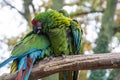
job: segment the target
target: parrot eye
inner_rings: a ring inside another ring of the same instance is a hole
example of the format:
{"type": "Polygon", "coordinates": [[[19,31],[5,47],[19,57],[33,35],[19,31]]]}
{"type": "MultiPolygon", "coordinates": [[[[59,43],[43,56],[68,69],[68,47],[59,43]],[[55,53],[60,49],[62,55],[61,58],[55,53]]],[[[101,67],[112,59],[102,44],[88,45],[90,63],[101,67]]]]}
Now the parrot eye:
{"type": "Polygon", "coordinates": [[[42,22],[40,21],[35,21],[33,18],[32,22],[33,26],[33,31],[38,34],[40,34],[42,31],[42,22]]]}
{"type": "Polygon", "coordinates": [[[42,22],[39,21],[36,23],[37,27],[42,27],[42,22]]]}

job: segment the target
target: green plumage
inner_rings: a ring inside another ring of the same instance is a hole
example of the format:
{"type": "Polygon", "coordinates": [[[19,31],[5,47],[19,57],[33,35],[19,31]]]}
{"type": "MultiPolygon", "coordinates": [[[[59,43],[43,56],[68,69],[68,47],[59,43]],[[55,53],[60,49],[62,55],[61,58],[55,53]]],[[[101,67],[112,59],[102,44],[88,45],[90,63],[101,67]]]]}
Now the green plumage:
{"type": "Polygon", "coordinates": [[[54,52],[55,56],[58,56],[62,54],[62,53],[69,54],[68,46],[66,41],[67,41],[66,37],[66,33],[64,28],[55,28],[46,33],[49,35],[49,39],[50,39],[52,45],[51,46],[51,47],[54,52]],[[62,37],[61,38],[61,36],[62,36],[62,37]]]}
{"type": "Polygon", "coordinates": [[[58,12],[54,10],[50,10],[45,12],[39,13],[39,14],[35,16],[34,20],[37,21],[42,21],[44,27],[44,31],[48,31],[52,28],[64,28],[70,25],[70,23],[71,19],[67,17],[63,16],[62,12],[61,14],[58,12]]]}
{"type": "Polygon", "coordinates": [[[70,15],[63,9],[61,9],[60,8],[59,13],[62,13],[65,17],[69,17],[70,19],[70,15]]]}
{"type": "MultiPolygon", "coordinates": [[[[11,54],[13,55],[11,56],[18,56],[23,54],[32,49],[41,49],[41,50],[45,48],[45,47],[49,47],[48,48],[44,50],[44,55],[43,53],[41,57],[44,58],[45,55],[50,55],[51,50],[50,49],[49,45],[50,45],[48,38],[44,35],[37,35],[32,32],[31,32],[27,34],[23,40],[20,40],[22,41],[13,48],[15,49],[13,49],[11,54]]],[[[17,64],[19,60],[17,59],[18,60],[14,60],[11,67],[11,73],[15,72],[17,69],[18,64],[17,64]]]]}
{"type": "Polygon", "coordinates": [[[43,32],[47,33],[47,35],[48,35],[52,45],[52,49],[57,57],[59,55],[62,53],[69,54],[68,45],[66,41],[67,41],[66,34],[66,27],[69,27],[71,22],[71,19],[67,17],[63,16],[63,14],[58,12],[54,10],[48,10],[50,11],[40,13],[33,19],[36,21],[42,21],[43,25],[44,29],[43,27],[43,32]]]}
{"type": "Polygon", "coordinates": [[[11,54],[13,55],[11,56],[17,56],[22,54],[28,51],[33,48],[38,49],[43,49],[45,46],[50,45],[50,44],[47,38],[45,37],[47,36],[42,35],[38,36],[40,35],[37,35],[32,32],[30,32],[29,35],[24,38],[19,44],[14,47],[14,49],[13,49],[11,54]]]}
{"type": "MultiPolygon", "coordinates": [[[[74,53],[75,54],[79,54],[80,52],[80,48],[82,35],[82,31],[80,25],[75,21],[70,18],[69,17],[67,13],[63,11],[60,11],[58,12],[54,10],[48,10],[50,11],[43,12],[38,14],[34,19],[36,21],[41,21],[43,23],[42,26],[42,31],[46,34],[47,34],[51,43],[51,48],[55,55],[56,56],[58,56],[62,54],[68,54],[70,55],[74,53]],[[60,12],[62,13],[59,13],[60,12]]],[[[66,80],[67,80],[67,76],[66,78],[63,79],[66,80]]]]}

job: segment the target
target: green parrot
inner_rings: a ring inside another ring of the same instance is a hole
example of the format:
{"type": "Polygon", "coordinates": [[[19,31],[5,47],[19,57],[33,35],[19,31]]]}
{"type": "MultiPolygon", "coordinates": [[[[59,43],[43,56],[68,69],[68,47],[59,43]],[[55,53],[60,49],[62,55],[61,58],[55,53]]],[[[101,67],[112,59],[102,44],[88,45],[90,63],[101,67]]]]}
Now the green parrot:
{"type": "Polygon", "coordinates": [[[20,43],[15,46],[11,53],[12,56],[2,63],[0,63],[0,68],[6,64],[11,61],[13,61],[12,65],[11,66],[11,73],[13,73],[17,71],[17,75],[15,80],[28,80],[29,78],[29,76],[33,66],[38,59],[42,59],[46,56],[49,56],[51,54],[50,43],[48,39],[45,35],[40,32],[39,35],[34,33],[34,31],[32,31],[26,35],[20,42],[20,43]]]}
{"type": "MultiPolygon", "coordinates": [[[[34,27],[34,31],[37,33],[39,32],[39,28],[45,35],[46,33],[46,37],[47,35],[49,39],[51,44],[51,49],[53,52],[55,56],[59,56],[63,54],[69,55],[80,54],[80,50],[82,35],[82,30],[80,26],[76,21],[76,20],[71,19],[68,14],[63,10],[58,11],[60,12],[53,10],[47,10],[49,11],[39,13],[38,16],[37,14],[33,20],[34,24],[38,23],[38,22],[42,25],[40,26],[32,26],[34,27]]],[[[63,77],[61,78],[60,76],[60,79],[65,80],[77,80],[78,71],[75,71],[71,73],[72,72],[65,71],[67,72],[63,72],[63,77]],[[68,75],[71,75],[72,77],[68,79],[68,75]],[[68,74],[69,73],[71,74],[68,74]]]]}

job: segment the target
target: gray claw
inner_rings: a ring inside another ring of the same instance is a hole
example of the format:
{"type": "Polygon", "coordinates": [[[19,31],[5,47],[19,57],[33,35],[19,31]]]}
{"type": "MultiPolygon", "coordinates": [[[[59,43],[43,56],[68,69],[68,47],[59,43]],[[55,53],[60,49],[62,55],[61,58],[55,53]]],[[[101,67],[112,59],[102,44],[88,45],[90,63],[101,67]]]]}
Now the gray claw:
{"type": "Polygon", "coordinates": [[[62,57],[63,59],[67,57],[66,56],[65,54],[62,54],[62,57]]]}
{"type": "Polygon", "coordinates": [[[48,62],[53,59],[53,55],[49,56],[48,56],[47,60],[48,62]]]}

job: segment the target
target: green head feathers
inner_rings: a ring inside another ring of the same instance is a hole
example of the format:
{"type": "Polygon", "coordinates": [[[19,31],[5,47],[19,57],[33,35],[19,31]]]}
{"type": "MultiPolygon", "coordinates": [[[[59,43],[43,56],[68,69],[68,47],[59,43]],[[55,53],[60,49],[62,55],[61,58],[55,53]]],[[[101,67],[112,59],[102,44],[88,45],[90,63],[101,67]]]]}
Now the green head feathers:
{"type": "Polygon", "coordinates": [[[57,27],[58,29],[58,27],[61,28],[66,27],[64,26],[69,26],[70,24],[71,19],[67,17],[63,16],[64,15],[58,12],[59,11],[51,10],[47,10],[49,11],[39,13],[39,14],[35,16],[34,20],[36,21],[40,21],[44,23],[43,24],[44,30],[48,30],[48,29],[57,27]]]}
{"type": "Polygon", "coordinates": [[[36,21],[43,21],[41,22],[45,21],[46,15],[46,13],[44,12],[40,12],[42,13],[37,14],[34,19],[36,21]]]}
{"type": "Polygon", "coordinates": [[[61,9],[58,11],[64,15],[64,16],[69,17],[71,16],[67,13],[67,11],[63,9],[61,9]]]}

